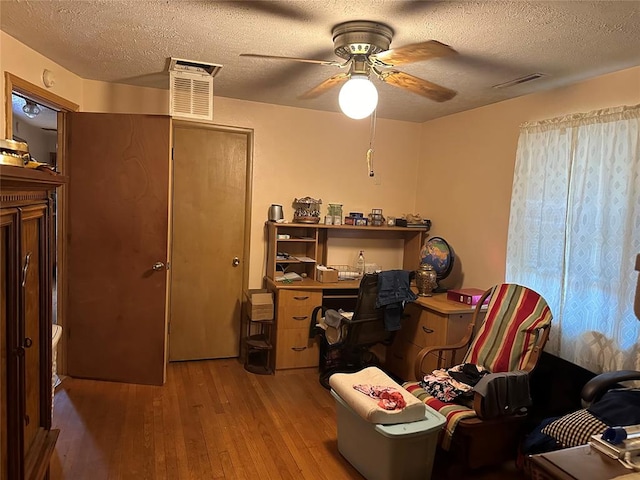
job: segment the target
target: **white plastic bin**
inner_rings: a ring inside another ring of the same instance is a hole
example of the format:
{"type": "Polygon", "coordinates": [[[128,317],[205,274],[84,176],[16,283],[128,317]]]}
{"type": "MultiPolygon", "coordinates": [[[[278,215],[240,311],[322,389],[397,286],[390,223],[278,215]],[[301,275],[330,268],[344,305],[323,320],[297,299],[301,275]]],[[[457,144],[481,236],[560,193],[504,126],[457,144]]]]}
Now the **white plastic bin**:
{"type": "Polygon", "coordinates": [[[358,415],[335,391],[330,390],[336,401],[338,437],[338,448],[341,454],[368,480],[430,480],[439,433],[445,423],[445,418],[433,409],[426,407],[424,420],[414,422],[389,425],[376,424],[368,422],[358,415]]]}

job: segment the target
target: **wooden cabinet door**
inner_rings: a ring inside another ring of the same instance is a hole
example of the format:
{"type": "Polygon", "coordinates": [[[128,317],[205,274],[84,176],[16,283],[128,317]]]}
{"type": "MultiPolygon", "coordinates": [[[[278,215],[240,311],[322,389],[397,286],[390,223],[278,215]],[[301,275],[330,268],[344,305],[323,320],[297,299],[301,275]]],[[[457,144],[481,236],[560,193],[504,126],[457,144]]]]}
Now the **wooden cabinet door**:
{"type": "Polygon", "coordinates": [[[48,246],[47,240],[48,218],[48,205],[43,205],[21,208],[21,258],[23,262],[21,275],[23,317],[20,335],[24,349],[24,368],[23,372],[24,384],[24,451],[27,456],[37,435],[42,428],[48,428],[50,423],[47,398],[50,398],[50,389],[51,369],[48,352],[50,352],[51,336],[47,327],[51,321],[46,304],[52,300],[46,295],[49,291],[48,246]]]}
{"type": "Polygon", "coordinates": [[[170,139],[171,118],[166,116],[83,113],[68,113],[68,172],[70,179],[67,203],[68,266],[67,353],[67,371],[72,376],[124,382],[160,385],[164,383],[165,366],[167,282],[167,271],[163,268],[168,258],[170,139]]]}
{"type": "Polygon", "coordinates": [[[58,433],[51,433],[51,361],[51,309],[50,218],[50,208],[45,194],[20,193],[16,197],[25,197],[24,205],[3,209],[0,213],[0,265],[2,284],[0,291],[0,355],[2,363],[0,370],[0,479],[43,478],[58,433]]]}
{"type": "MultiPolygon", "coordinates": [[[[17,477],[17,455],[10,456],[8,439],[10,435],[14,439],[18,427],[17,408],[18,395],[17,374],[15,356],[10,354],[15,347],[17,334],[16,329],[17,307],[15,287],[17,283],[17,260],[18,256],[17,231],[18,213],[17,209],[1,209],[0,214],[0,480],[17,477]]],[[[15,450],[17,446],[14,441],[11,447],[15,450]]]]}

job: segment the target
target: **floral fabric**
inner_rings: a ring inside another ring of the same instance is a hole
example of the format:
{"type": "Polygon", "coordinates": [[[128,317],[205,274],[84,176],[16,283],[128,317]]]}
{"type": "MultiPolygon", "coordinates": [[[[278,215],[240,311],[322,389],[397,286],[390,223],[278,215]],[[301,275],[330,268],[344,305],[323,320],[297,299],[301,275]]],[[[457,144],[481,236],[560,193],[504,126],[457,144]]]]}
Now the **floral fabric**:
{"type": "Polygon", "coordinates": [[[376,399],[379,399],[378,406],[386,410],[398,410],[403,409],[406,405],[406,401],[400,392],[395,387],[376,386],[365,384],[358,384],[353,386],[353,388],[362,393],[376,399]]]}

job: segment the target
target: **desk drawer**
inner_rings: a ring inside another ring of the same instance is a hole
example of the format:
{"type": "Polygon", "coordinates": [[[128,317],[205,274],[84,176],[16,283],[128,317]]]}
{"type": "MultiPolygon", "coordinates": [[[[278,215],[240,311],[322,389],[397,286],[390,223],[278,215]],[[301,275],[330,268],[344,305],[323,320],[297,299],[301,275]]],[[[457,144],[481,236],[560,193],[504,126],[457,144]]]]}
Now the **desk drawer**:
{"type": "Polygon", "coordinates": [[[300,290],[280,290],[278,293],[279,308],[284,308],[306,306],[310,307],[311,309],[316,306],[321,305],[322,301],[322,291],[300,290]]]}
{"type": "Polygon", "coordinates": [[[304,328],[309,330],[313,308],[307,307],[303,308],[290,308],[279,311],[278,318],[278,330],[287,329],[293,329],[304,328]]]}
{"type": "Polygon", "coordinates": [[[278,337],[276,364],[276,369],[300,368],[305,367],[317,367],[319,360],[319,351],[316,338],[308,339],[308,329],[290,329],[279,332],[278,337]]]}
{"type": "Polygon", "coordinates": [[[447,344],[447,340],[448,316],[426,310],[422,310],[413,341],[419,347],[442,345],[447,344]]]}
{"type": "Polygon", "coordinates": [[[306,329],[308,331],[311,320],[311,316],[314,308],[322,304],[322,293],[317,291],[296,291],[291,290],[279,292],[278,298],[277,325],[277,330],[292,329],[306,329]]]}

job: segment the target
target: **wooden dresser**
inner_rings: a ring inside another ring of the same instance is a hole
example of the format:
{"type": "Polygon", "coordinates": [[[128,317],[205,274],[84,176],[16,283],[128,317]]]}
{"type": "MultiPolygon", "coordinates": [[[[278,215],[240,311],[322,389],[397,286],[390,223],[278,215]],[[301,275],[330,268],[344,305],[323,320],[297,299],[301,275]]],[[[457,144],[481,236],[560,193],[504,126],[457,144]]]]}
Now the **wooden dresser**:
{"type": "Polygon", "coordinates": [[[58,434],[58,430],[51,430],[52,328],[52,196],[56,187],[66,182],[66,178],[45,172],[10,166],[0,166],[0,305],[0,410],[2,417],[0,421],[0,480],[38,480],[45,477],[58,434]]]}

